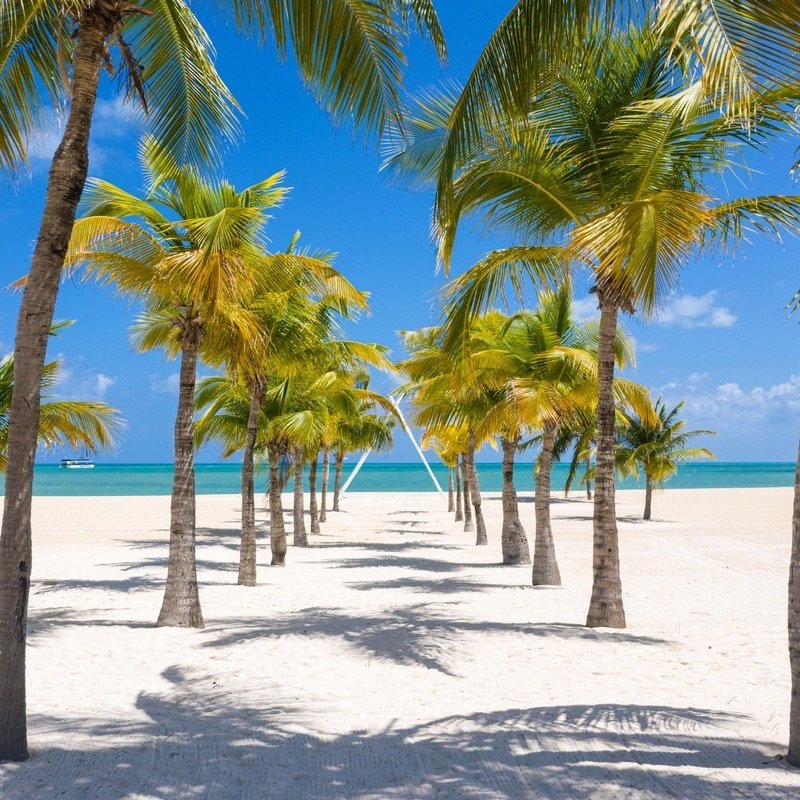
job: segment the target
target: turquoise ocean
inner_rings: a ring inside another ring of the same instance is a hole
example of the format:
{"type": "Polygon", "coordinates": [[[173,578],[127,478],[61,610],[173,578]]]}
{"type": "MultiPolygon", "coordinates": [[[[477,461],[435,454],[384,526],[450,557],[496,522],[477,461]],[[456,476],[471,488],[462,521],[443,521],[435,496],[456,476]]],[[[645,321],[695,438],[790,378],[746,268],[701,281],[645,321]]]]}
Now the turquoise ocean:
{"type": "MultiPolygon", "coordinates": [[[[36,465],[33,494],[43,496],[125,496],[170,495],[172,464],[98,464],[93,470],[65,470],[54,464],[36,465]]],[[[666,486],[676,488],[715,488],[782,487],[793,485],[794,463],[714,462],[684,465],[666,486]]],[[[350,491],[363,492],[398,491],[435,491],[432,482],[421,463],[372,463],[366,462],[353,482],[350,491]]],[[[240,465],[235,463],[199,464],[196,468],[197,491],[201,494],[231,494],[240,492],[240,465]]],[[[486,491],[499,491],[501,487],[501,465],[497,463],[478,464],[481,488],[486,491]]],[[[531,463],[519,463],[515,471],[515,482],[519,491],[533,491],[533,472],[531,463]]],[[[552,484],[554,493],[562,490],[568,469],[567,464],[556,464],[552,484]]],[[[446,488],[447,470],[441,465],[432,465],[433,470],[443,488],[446,488]]],[[[265,491],[267,472],[261,469],[257,474],[257,491],[265,491]]],[[[618,483],[619,488],[643,488],[643,481],[624,480],[618,483]]],[[[345,464],[345,477],[353,470],[354,462],[345,464]]],[[[331,487],[333,482],[333,469],[331,469],[331,487]]],[[[4,486],[0,478],[0,493],[4,486]]]]}

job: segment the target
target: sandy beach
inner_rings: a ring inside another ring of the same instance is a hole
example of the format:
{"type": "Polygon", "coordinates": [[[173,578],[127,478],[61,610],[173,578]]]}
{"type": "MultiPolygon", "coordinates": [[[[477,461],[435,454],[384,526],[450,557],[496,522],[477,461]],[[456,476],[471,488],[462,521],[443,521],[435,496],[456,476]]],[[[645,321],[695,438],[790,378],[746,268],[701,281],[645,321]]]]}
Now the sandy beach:
{"type": "MultiPolygon", "coordinates": [[[[692,798],[798,798],[800,775],[781,762],[788,734],[789,673],[786,640],[786,584],[790,537],[791,489],[671,490],[655,495],[653,522],[640,521],[643,492],[618,493],[627,631],[584,629],[591,579],[591,505],[583,499],[553,501],[554,527],[564,587],[532,589],[529,568],[499,566],[500,496],[484,498],[491,545],[477,549],[435,494],[349,494],[308,550],[290,548],[285,569],[270,568],[267,540],[262,537],[258,588],[236,586],[238,496],[198,497],[198,558],[205,631],[154,628],[165,579],[169,497],[35,498],[34,568],[28,660],[31,761],[0,767],[0,796],[9,800],[152,798],[509,798],[692,798]]],[[[522,502],[522,515],[533,542],[533,504],[522,502]]]]}

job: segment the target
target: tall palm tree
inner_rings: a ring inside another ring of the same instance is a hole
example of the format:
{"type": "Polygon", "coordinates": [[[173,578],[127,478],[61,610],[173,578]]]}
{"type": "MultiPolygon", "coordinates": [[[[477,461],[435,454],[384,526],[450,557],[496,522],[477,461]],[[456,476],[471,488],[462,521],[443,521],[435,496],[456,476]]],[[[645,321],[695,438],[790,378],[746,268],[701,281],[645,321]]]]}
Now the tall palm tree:
{"type": "MultiPolygon", "coordinates": [[[[42,401],[40,413],[38,440],[39,446],[49,449],[60,447],[79,448],[94,452],[100,449],[113,447],[115,435],[122,425],[117,410],[105,403],[96,401],[58,400],[48,399],[48,395],[59,382],[61,366],[57,360],[45,365],[42,381],[42,401]]],[[[0,472],[5,472],[8,464],[7,449],[9,422],[9,411],[14,380],[14,359],[10,356],[0,360],[0,472]]]]}
{"type": "Polygon", "coordinates": [[[653,488],[661,485],[676,473],[679,463],[700,458],[714,458],[713,453],[706,447],[688,447],[690,441],[700,436],[715,434],[709,430],[684,430],[686,422],[678,417],[685,403],[681,402],[669,410],[659,396],[647,417],[642,418],[634,411],[621,406],[618,410],[617,443],[617,466],[622,474],[638,477],[640,468],[645,476],[645,504],[642,519],[650,520],[653,488]]]}
{"type": "MultiPolygon", "coordinates": [[[[409,356],[397,366],[411,378],[399,391],[413,395],[416,409],[415,421],[431,435],[455,425],[463,429],[462,463],[465,488],[474,512],[476,545],[488,545],[488,539],[483,515],[479,479],[474,459],[476,451],[485,443],[493,443],[493,434],[482,423],[496,400],[496,391],[480,379],[471,362],[474,339],[469,337],[469,344],[452,352],[446,349],[443,329],[434,327],[401,334],[409,356]]],[[[468,505],[465,499],[465,531],[471,530],[471,519],[467,512],[468,505]]]]}
{"type": "MultiPolygon", "coordinates": [[[[421,174],[439,175],[436,212],[441,256],[448,264],[460,221],[471,212],[508,229],[519,243],[492,253],[454,282],[449,298],[450,339],[458,340],[474,315],[497,300],[509,282],[520,292],[525,278],[544,283],[562,277],[574,264],[591,270],[600,307],[594,523],[594,580],[587,625],[624,627],[614,492],[614,343],[619,311],[649,313],[676,282],[689,256],[706,246],[737,241],[744,221],[762,232],[800,228],[800,198],[792,197],[739,198],[725,202],[713,199],[712,177],[731,167],[731,156],[742,143],[742,128],[713,113],[710,99],[688,104],[675,99],[676,89],[687,84],[668,41],[650,31],[631,27],[616,35],[606,35],[598,24],[572,30],[572,48],[581,54],[581,63],[549,61],[539,76],[533,106],[528,99],[525,117],[493,119],[472,150],[462,148],[459,162],[447,163],[457,116],[463,113],[470,82],[461,96],[428,114],[440,129],[440,156],[431,160],[431,143],[412,142],[398,160],[405,169],[417,160],[421,174]]],[[[785,115],[780,105],[764,99],[761,123],[749,132],[751,143],[765,142],[785,115]]],[[[488,125],[486,117],[477,117],[472,126],[488,125]]]]}
{"type": "MultiPolygon", "coordinates": [[[[284,566],[287,548],[281,501],[282,488],[280,458],[291,453],[294,459],[294,468],[302,470],[304,460],[314,458],[334,416],[352,416],[359,401],[379,402],[384,399],[374,393],[354,387],[346,368],[339,374],[330,370],[315,369],[315,364],[329,363],[335,354],[343,364],[352,368],[369,364],[382,368],[390,367],[382,346],[333,339],[305,346],[297,357],[304,367],[283,369],[286,363],[276,357],[266,379],[263,403],[260,408],[255,441],[255,452],[266,453],[270,469],[269,497],[270,509],[270,538],[273,565],[284,566]]],[[[214,440],[224,443],[223,458],[244,448],[247,435],[250,404],[246,386],[233,375],[205,378],[200,384],[196,397],[197,408],[205,409],[197,425],[198,442],[214,440]]],[[[302,546],[305,542],[303,534],[296,529],[296,544],[302,546]]],[[[302,518],[302,505],[296,509],[295,524],[302,518]]],[[[302,486],[295,471],[296,490],[302,486]]]]}
{"type": "MultiPolygon", "coordinates": [[[[8,449],[12,468],[8,473],[0,547],[0,675],[0,707],[8,710],[8,724],[0,728],[0,760],[27,759],[24,636],[31,562],[30,515],[34,455],[38,428],[39,396],[49,327],[52,320],[63,262],[88,168],[88,146],[101,69],[112,64],[109,51],[116,49],[120,57],[119,73],[146,115],[147,124],[177,161],[213,160],[219,152],[219,142],[235,135],[237,104],[215,69],[211,42],[185,0],[142,0],[138,4],[111,0],[48,0],[33,5],[25,0],[7,0],[0,7],[0,166],[13,168],[25,158],[28,134],[52,107],[67,100],[70,106],[64,133],[52,161],[39,232],[18,317],[14,353],[17,372],[12,402],[8,449]]],[[[403,56],[402,45],[407,31],[413,27],[433,42],[441,58],[445,54],[444,38],[431,0],[323,0],[264,3],[259,0],[238,0],[224,6],[241,30],[274,41],[282,57],[291,46],[302,77],[336,120],[349,119],[369,132],[382,132],[388,119],[399,117],[403,56]]]]}
{"type": "Polygon", "coordinates": [[[245,382],[250,396],[247,428],[242,454],[242,520],[239,577],[239,584],[251,586],[256,585],[256,552],[254,486],[254,452],[259,414],[264,398],[269,372],[277,369],[282,375],[291,370],[302,372],[306,367],[306,357],[309,350],[328,335],[330,328],[329,314],[335,312],[344,317],[352,316],[355,311],[367,309],[366,294],[355,289],[344,276],[332,267],[330,257],[320,254],[316,257],[296,249],[299,233],[294,236],[286,253],[264,256],[263,268],[258,274],[265,279],[257,283],[250,298],[243,298],[243,302],[255,313],[261,332],[259,336],[249,336],[232,349],[227,341],[224,355],[228,371],[245,382]],[[275,283],[283,285],[280,291],[275,291],[275,283]]]}
{"type": "Polygon", "coordinates": [[[161,346],[169,355],[180,355],[180,387],[175,429],[175,455],[171,508],[169,565],[165,592],[158,625],[203,627],[195,569],[195,500],[193,406],[198,356],[215,365],[227,360],[242,363],[248,352],[243,344],[263,335],[256,315],[241,302],[274,276],[271,263],[262,256],[266,212],[284,198],[280,172],[239,192],[225,180],[215,181],[204,178],[195,167],[172,164],[166,172],[157,171],[165,163],[162,148],[152,139],[144,139],[141,151],[147,183],[145,196],[138,197],[104,181],[94,180],[87,186],[85,215],[76,223],[66,262],[71,268],[83,268],[84,275],[115,286],[121,292],[144,300],[147,309],[135,329],[139,346],[145,350],[161,346]],[[241,348],[234,357],[229,353],[232,347],[241,348]]]}

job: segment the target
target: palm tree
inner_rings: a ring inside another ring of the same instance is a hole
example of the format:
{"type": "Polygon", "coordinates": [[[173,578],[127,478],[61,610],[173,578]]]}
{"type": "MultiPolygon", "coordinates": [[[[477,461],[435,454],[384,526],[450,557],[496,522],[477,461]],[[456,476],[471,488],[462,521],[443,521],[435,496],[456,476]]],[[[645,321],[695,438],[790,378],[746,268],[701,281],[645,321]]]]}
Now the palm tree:
{"type": "MultiPolygon", "coordinates": [[[[488,545],[488,539],[483,515],[479,479],[474,459],[475,453],[484,443],[493,442],[493,435],[482,423],[496,400],[496,393],[480,380],[470,361],[473,338],[463,350],[447,351],[444,345],[444,330],[435,327],[401,334],[409,357],[397,366],[409,375],[410,381],[399,389],[401,393],[413,393],[416,412],[414,420],[430,434],[435,434],[454,425],[463,429],[462,454],[462,469],[465,491],[474,510],[476,545],[488,545]]],[[[465,499],[465,531],[471,530],[471,517],[468,513],[469,505],[465,499]]]]}
{"type": "Polygon", "coordinates": [[[329,315],[334,312],[349,318],[358,310],[368,310],[366,294],[358,291],[330,264],[331,258],[323,253],[313,255],[297,250],[299,231],[293,238],[285,253],[264,256],[264,267],[259,274],[267,279],[266,285],[256,285],[253,296],[242,300],[256,315],[262,330],[259,336],[249,336],[232,350],[227,342],[224,355],[231,373],[240,376],[247,386],[250,398],[246,436],[242,450],[242,521],[239,578],[239,584],[252,586],[256,585],[256,547],[254,493],[254,453],[258,419],[270,370],[302,372],[305,368],[307,351],[328,335],[330,327],[329,315]],[[276,281],[285,287],[280,291],[274,291],[276,281]]]}
{"type": "Polygon", "coordinates": [[[621,422],[617,427],[617,466],[622,474],[638,477],[640,467],[644,474],[646,483],[643,519],[647,520],[651,518],[652,491],[675,474],[679,463],[704,457],[713,458],[713,453],[708,448],[687,446],[691,440],[703,435],[715,435],[711,430],[684,431],[685,422],[677,416],[685,403],[681,402],[669,410],[659,396],[648,416],[642,418],[635,412],[622,407],[617,410],[621,422]]]}
{"type": "Polygon", "coordinates": [[[461,487],[458,463],[461,445],[460,440],[460,432],[457,427],[451,426],[439,430],[434,434],[426,436],[422,442],[422,446],[432,448],[448,469],[448,512],[456,512],[456,521],[461,521],[461,487]]]}
{"type": "MultiPolygon", "coordinates": [[[[354,413],[348,416],[337,415],[334,419],[335,435],[334,486],[332,510],[336,512],[341,511],[339,506],[344,459],[347,454],[369,449],[379,453],[391,448],[393,438],[394,416],[390,413],[375,413],[379,404],[372,400],[360,400],[353,409],[354,413]]],[[[361,389],[367,389],[369,385],[369,377],[368,373],[352,372],[350,377],[354,387],[361,389]]],[[[387,399],[381,406],[385,408],[391,404],[387,399]]]]}
{"type": "MultiPolygon", "coordinates": [[[[24,690],[24,641],[16,633],[25,629],[31,556],[30,515],[33,470],[44,359],[64,259],[88,169],[88,145],[101,68],[113,64],[108,52],[115,46],[120,55],[120,74],[146,114],[150,129],[177,161],[212,160],[218,155],[220,139],[231,139],[237,129],[237,104],[214,68],[212,43],[187,3],[180,0],[142,0],[139,4],[107,0],[51,0],[33,5],[25,0],[9,0],[0,6],[0,95],[4,100],[0,120],[0,166],[13,168],[25,158],[27,136],[49,109],[69,99],[69,112],[62,140],[53,157],[39,232],[18,317],[14,354],[17,372],[10,414],[14,421],[9,432],[9,469],[0,545],[0,673],[10,677],[0,682],[0,706],[8,710],[8,723],[0,732],[0,760],[24,760],[28,756],[24,690]]],[[[440,58],[445,52],[443,35],[431,0],[373,0],[365,10],[363,0],[322,0],[312,3],[263,3],[256,0],[240,0],[226,5],[240,30],[274,41],[281,57],[291,46],[302,77],[336,120],[348,118],[371,133],[383,131],[388,119],[400,117],[400,85],[404,63],[402,45],[407,30],[413,27],[433,41],[440,58]]]]}
{"type": "MultiPolygon", "coordinates": [[[[715,204],[710,178],[731,166],[730,153],[742,144],[742,128],[712,113],[713,103],[675,100],[675,91],[685,83],[668,41],[633,27],[611,37],[595,24],[573,30],[572,50],[581,54],[580,62],[548,62],[536,86],[536,102],[523,118],[476,117],[471,126],[486,129],[472,137],[475,148],[462,147],[456,163],[451,147],[473,83],[451,104],[449,117],[437,106],[434,123],[445,119],[438,161],[430,157],[431,143],[412,143],[397,160],[405,168],[417,161],[421,174],[439,173],[436,213],[442,259],[448,264],[460,219],[473,212],[506,227],[520,243],[492,253],[454,282],[448,299],[450,340],[457,342],[476,313],[495,302],[509,283],[520,292],[525,278],[538,282],[553,281],[576,264],[591,269],[600,308],[594,523],[594,580],[587,625],[624,627],[614,493],[614,343],[619,311],[649,313],[675,282],[691,254],[710,245],[738,240],[745,220],[761,232],[799,228],[800,200],[795,197],[740,198],[715,204]]],[[[765,142],[783,116],[781,107],[764,98],[762,123],[749,132],[751,142],[765,142]]]]}
{"type": "Polygon", "coordinates": [[[493,311],[476,318],[471,334],[473,350],[471,360],[477,379],[484,386],[484,391],[491,400],[479,429],[487,435],[499,437],[503,454],[502,463],[502,514],[501,547],[503,565],[531,564],[530,553],[526,532],[519,515],[518,499],[514,482],[514,460],[522,435],[530,422],[520,412],[519,406],[513,401],[511,391],[512,382],[521,374],[518,370],[520,362],[512,331],[512,320],[499,312],[493,311]]]}
{"type": "Polygon", "coordinates": [[[206,180],[195,167],[180,167],[173,163],[165,173],[157,170],[166,160],[161,148],[153,139],[145,139],[141,149],[143,168],[147,178],[146,195],[140,198],[104,181],[90,181],[85,198],[86,213],[76,224],[66,262],[71,268],[84,268],[84,275],[117,287],[120,292],[145,300],[147,308],[135,329],[139,347],[145,351],[159,346],[172,356],[181,354],[180,387],[175,429],[175,454],[170,527],[170,553],[166,587],[158,625],[203,627],[195,570],[195,507],[193,406],[198,356],[214,365],[226,360],[241,364],[252,351],[243,344],[259,338],[263,331],[256,314],[242,302],[256,293],[256,287],[277,279],[263,252],[263,233],[267,210],[283,200],[282,172],[238,192],[225,180],[206,180]],[[232,356],[231,347],[241,349],[232,356]]]}
{"type": "MultiPolygon", "coordinates": [[[[383,347],[353,341],[332,339],[303,341],[305,334],[299,331],[301,346],[295,345],[294,357],[284,360],[278,355],[271,360],[256,428],[255,451],[267,454],[270,471],[269,493],[270,513],[270,537],[273,565],[284,566],[287,547],[281,500],[282,486],[280,464],[281,457],[291,454],[294,460],[295,478],[295,525],[300,526],[303,518],[302,493],[298,502],[297,491],[302,492],[302,468],[305,460],[315,458],[321,442],[336,415],[352,416],[358,403],[363,401],[378,402],[383,400],[379,395],[353,386],[348,370],[368,364],[383,368],[390,367],[383,347]],[[328,364],[335,358],[345,365],[342,373],[318,368],[320,364],[328,364]]],[[[196,395],[196,407],[205,410],[197,425],[198,441],[216,440],[224,443],[223,456],[228,457],[244,447],[250,408],[246,385],[229,374],[203,379],[196,395]]],[[[295,544],[302,546],[306,544],[303,525],[295,528],[295,544]]],[[[326,333],[330,332],[330,318],[326,316],[326,333]]]]}
{"type": "MultiPolygon", "coordinates": [[[[117,410],[105,403],[94,401],[48,400],[48,393],[59,383],[61,366],[57,360],[45,365],[42,382],[42,402],[40,412],[38,440],[39,446],[49,449],[60,447],[79,448],[94,452],[100,449],[113,447],[115,434],[122,425],[117,410]]],[[[7,449],[9,422],[9,411],[14,380],[14,364],[13,355],[0,360],[0,472],[5,472],[8,464],[7,449]]]]}

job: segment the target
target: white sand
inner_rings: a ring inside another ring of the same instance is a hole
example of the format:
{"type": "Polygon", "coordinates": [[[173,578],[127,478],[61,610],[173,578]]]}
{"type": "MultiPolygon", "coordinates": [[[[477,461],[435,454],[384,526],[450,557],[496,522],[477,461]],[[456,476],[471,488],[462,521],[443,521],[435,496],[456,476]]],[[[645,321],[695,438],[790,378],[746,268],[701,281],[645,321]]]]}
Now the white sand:
{"type": "MultiPolygon", "coordinates": [[[[309,550],[290,548],[285,569],[270,568],[267,542],[262,539],[257,589],[236,586],[238,497],[199,497],[198,515],[201,595],[207,627],[202,632],[152,627],[160,606],[167,550],[168,498],[38,498],[35,504],[34,567],[28,671],[31,761],[0,767],[0,797],[10,800],[153,798],[603,798],[799,798],[800,775],[775,758],[786,749],[789,688],[785,624],[791,500],[789,489],[673,490],[655,495],[655,522],[639,522],[642,492],[619,493],[623,580],[629,629],[619,632],[584,629],[591,579],[591,506],[584,500],[553,502],[563,589],[532,589],[529,569],[498,566],[500,505],[497,494],[485,498],[491,546],[477,549],[432,494],[350,494],[309,550]]],[[[533,505],[525,502],[522,510],[532,544],[533,505]]]]}

